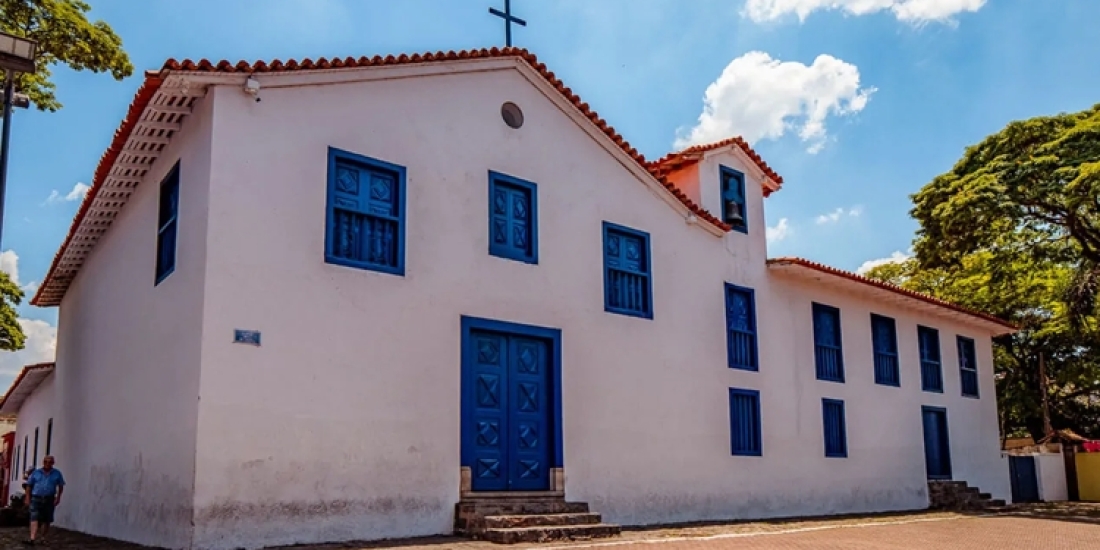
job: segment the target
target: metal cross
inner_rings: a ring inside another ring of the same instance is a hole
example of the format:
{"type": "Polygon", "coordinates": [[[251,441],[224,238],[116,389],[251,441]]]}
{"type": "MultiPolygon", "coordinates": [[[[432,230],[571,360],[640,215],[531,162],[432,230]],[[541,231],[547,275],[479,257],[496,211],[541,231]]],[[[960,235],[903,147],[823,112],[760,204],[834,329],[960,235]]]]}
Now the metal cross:
{"type": "Polygon", "coordinates": [[[494,8],[489,8],[490,13],[501,18],[505,21],[506,29],[506,46],[510,47],[512,45],[511,34],[511,27],[512,23],[516,23],[522,26],[526,26],[526,21],[512,15],[510,8],[510,0],[505,0],[505,10],[502,12],[494,8]]]}

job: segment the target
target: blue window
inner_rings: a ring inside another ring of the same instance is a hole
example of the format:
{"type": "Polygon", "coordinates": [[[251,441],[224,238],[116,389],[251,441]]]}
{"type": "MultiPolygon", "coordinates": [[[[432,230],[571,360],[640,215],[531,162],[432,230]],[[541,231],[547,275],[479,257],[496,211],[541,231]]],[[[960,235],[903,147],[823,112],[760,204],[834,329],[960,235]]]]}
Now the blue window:
{"type": "Polygon", "coordinates": [[[874,314],[871,314],[871,322],[873,353],[874,375],[876,385],[900,386],[900,373],[895,319],[874,314]]]}
{"type": "Polygon", "coordinates": [[[755,313],[754,290],[725,283],[728,363],[730,368],[754,371],[758,371],[757,326],[755,313]]]}
{"type": "Polygon", "coordinates": [[[329,147],[325,262],[334,264],[404,276],[405,222],[405,168],[329,147]]]}
{"type": "Polygon", "coordinates": [[[729,388],[729,395],[731,440],[731,454],[738,456],[762,456],[761,431],[761,422],[759,392],[755,390],[729,388]]]}
{"type": "Polygon", "coordinates": [[[842,458],[848,455],[846,436],[845,406],[843,401],[832,399],[822,399],[825,456],[842,458]]]}
{"type": "Polygon", "coordinates": [[[535,184],[505,175],[490,171],[489,176],[490,207],[489,220],[489,232],[490,236],[489,251],[491,255],[533,264],[538,264],[537,229],[537,197],[535,184]]]}
{"type": "Polygon", "coordinates": [[[922,391],[943,393],[943,380],[938,330],[918,325],[918,340],[920,360],[922,391]]]}
{"type": "Polygon", "coordinates": [[[743,173],[721,165],[720,169],[722,208],[721,219],[735,230],[747,234],[747,212],[745,196],[745,179],[743,173]]]}
{"type": "Polygon", "coordinates": [[[179,163],[177,162],[162,181],[159,189],[158,226],[155,278],[155,286],[165,279],[174,271],[176,264],[177,232],[179,203],[179,163]]]}
{"type": "Polygon", "coordinates": [[[843,356],[841,340],[840,312],[838,308],[816,303],[812,303],[815,362],[817,379],[843,383],[845,379],[844,374],[843,356]]]}
{"type": "Polygon", "coordinates": [[[961,336],[957,336],[957,343],[959,364],[961,380],[961,392],[963,396],[979,398],[979,382],[976,359],[975,341],[973,339],[961,336]]]}
{"type": "Polygon", "coordinates": [[[648,233],[643,232],[607,222],[603,222],[603,231],[605,286],[605,311],[646,318],[653,318],[650,248],[650,238],[648,233]]]}

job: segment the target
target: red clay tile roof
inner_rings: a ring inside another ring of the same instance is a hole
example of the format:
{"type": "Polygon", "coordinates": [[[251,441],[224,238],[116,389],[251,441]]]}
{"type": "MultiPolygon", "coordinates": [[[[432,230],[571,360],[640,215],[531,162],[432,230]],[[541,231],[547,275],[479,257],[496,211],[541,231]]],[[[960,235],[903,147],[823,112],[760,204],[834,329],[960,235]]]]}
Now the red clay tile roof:
{"type": "MultiPolygon", "coordinates": [[[[743,150],[763,173],[778,185],[783,183],[782,177],[773,170],[748,143],[738,136],[729,138],[713,143],[693,146],[677,152],[670,153],[659,159],[649,163],[649,168],[652,172],[663,175],[673,171],[687,167],[700,162],[704,153],[732,145],[736,145],[743,150]]],[[[772,189],[764,186],[764,197],[771,195],[772,189]]]]}
{"type": "MultiPolygon", "coordinates": [[[[47,363],[41,363],[24,366],[8,390],[0,400],[0,411],[7,404],[10,397],[18,390],[28,374],[35,371],[50,370],[55,369],[55,363],[51,362],[47,363]]],[[[31,388],[27,395],[33,392],[33,388],[31,388]]],[[[40,379],[38,383],[42,381],[40,379]]]]}
{"type": "Polygon", "coordinates": [[[1016,331],[1019,327],[995,316],[948,302],[930,295],[906,289],[899,286],[873,279],[851,272],[839,269],[798,257],[780,257],[766,260],[768,265],[796,265],[879,288],[931,304],[988,321],[1016,331]]]}
{"type": "MultiPolygon", "coordinates": [[[[296,61],[249,62],[241,61],[235,63],[225,60],[216,63],[205,59],[197,61],[168,59],[160,72],[148,72],[127,113],[97,168],[92,184],[63,244],[57,253],[47,275],[31,303],[39,306],[44,290],[58,273],[58,266],[65,250],[73,244],[74,235],[83,222],[88,209],[97,196],[114,163],[149,102],[160,86],[167,71],[242,73],[264,73],[383,66],[464,60],[468,59],[513,57],[525,61],[629,156],[652,175],[696,216],[727,232],[732,228],[695,203],[665,177],[667,167],[674,165],[673,157],[685,160],[700,149],[696,147],[670,155],[658,162],[649,162],[614,129],[584,102],[531,53],[521,48],[494,48],[456,52],[452,51],[409,55],[340,58],[296,61]]],[[[742,139],[733,138],[707,147],[716,148],[729,143],[738,143],[777,184],[782,181],[742,139]]],[[[66,274],[75,278],[76,272],[66,274]]]]}
{"type": "MultiPolygon", "coordinates": [[[[161,85],[163,79],[147,73],[144,82],[138,90],[120,126],[115,132],[111,143],[98,164],[93,177],[93,182],[76,214],[65,239],[55,256],[45,278],[30,303],[37,306],[42,305],[41,300],[44,292],[53,278],[58,277],[58,269],[64,252],[71,246],[95,246],[86,244],[74,245],[73,241],[91,206],[96,199],[112,167],[149,102],[161,85]]],[[[77,273],[66,273],[71,281],[65,283],[66,289],[77,273]]]]}

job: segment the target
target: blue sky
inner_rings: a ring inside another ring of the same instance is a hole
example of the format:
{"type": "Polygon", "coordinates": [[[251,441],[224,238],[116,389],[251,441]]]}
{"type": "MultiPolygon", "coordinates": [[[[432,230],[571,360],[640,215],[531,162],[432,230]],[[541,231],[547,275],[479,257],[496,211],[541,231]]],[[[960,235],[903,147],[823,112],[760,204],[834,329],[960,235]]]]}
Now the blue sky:
{"type": "MultiPolygon", "coordinates": [[[[742,134],[785,179],[784,189],[766,201],[771,255],[799,255],[854,271],[867,261],[907,252],[916,226],[908,216],[910,194],[954,164],[965,148],[1015,119],[1084,109],[1100,101],[1100,71],[1090,70],[1100,58],[1100,42],[1090,37],[1100,16],[1097,0],[802,0],[512,0],[513,10],[530,24],[514,30],[514,43],[532,51],[647,157],[655,158],[687,141],[742,134]]],[[[136,68],[135,76],[118,83],[107,75],[53,69],[63,109],[56,113],[20,111],[14,117],[1,264],[31,289],[44,275],[80,203],[80,184],[87,184],[141,81],[141,71],[159,68],[167,58],[256,59],[351,56],[503,46],[503,23],[486,13],[489,6],[503,8],[503,0],[190,0],[186,3],[92,0],[92,18],[106,20],[120,36],[136,68]]],[[[0,387],[24,363],[52,359],[57,311],[24,306],[19,309],[30,339],[26,351],[0,354],[0,387]]]]}

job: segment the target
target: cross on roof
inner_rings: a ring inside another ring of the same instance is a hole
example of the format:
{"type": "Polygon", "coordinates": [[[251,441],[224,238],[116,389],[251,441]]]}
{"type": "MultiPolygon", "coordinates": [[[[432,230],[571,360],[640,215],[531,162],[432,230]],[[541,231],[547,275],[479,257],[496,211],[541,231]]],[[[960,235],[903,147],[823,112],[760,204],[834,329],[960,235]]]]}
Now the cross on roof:
{"type": "Polygon", "coordinates": [[[506,46],[512,46],[511,33],[511,27],[512,23],[516,23],[522,26],[526,26],[526,21],[512,15],[510,7],[510,0],[505,0],[505,10],[502,12],[494,8],[489,8],[490,13],[501,18],[505,21],[506,33],[506,46]]]}

